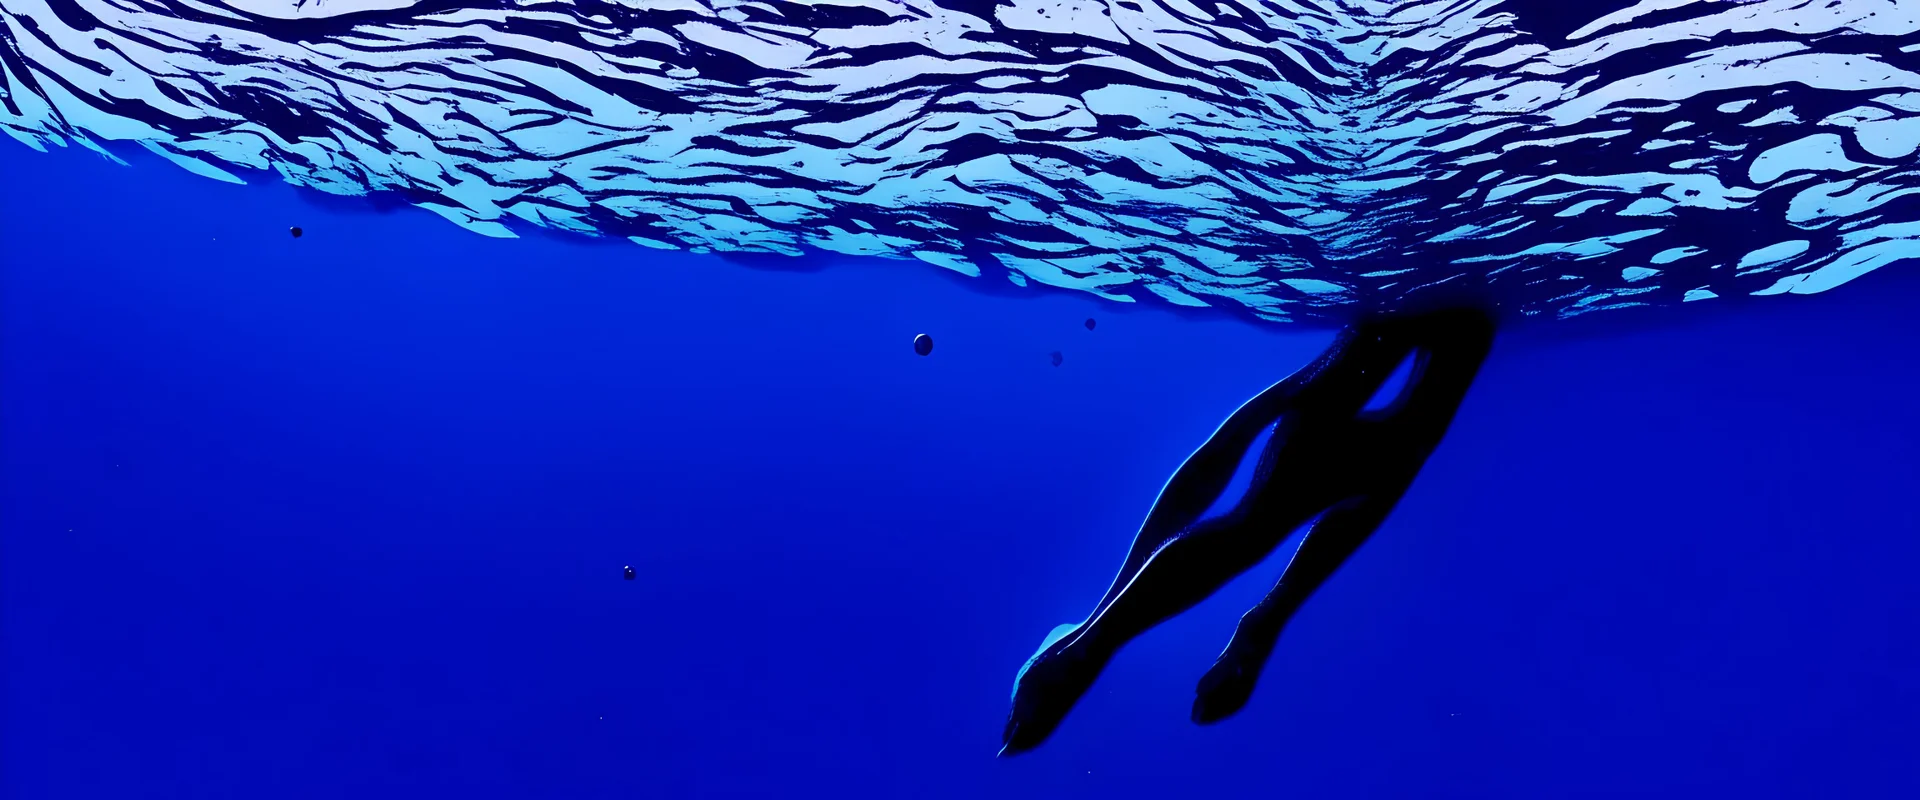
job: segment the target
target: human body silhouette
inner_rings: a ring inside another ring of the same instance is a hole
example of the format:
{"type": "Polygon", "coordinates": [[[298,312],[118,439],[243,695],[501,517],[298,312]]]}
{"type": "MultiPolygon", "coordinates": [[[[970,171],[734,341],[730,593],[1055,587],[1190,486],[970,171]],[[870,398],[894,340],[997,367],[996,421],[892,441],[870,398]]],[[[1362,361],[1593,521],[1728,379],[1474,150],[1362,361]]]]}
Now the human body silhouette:
{"type": "Polygon", "coordinates": [[[1300,525],[1313,523],[1275,587],[1241,619],[1229,644],[1200,682],[1191,718],[1202,725],[1223,719],[1242,709],[1287,620],[1385,519],[1441,439],[1491,347],[1494,326],[1490,316],[1470,309],[1366,319],[1346,329],[1320,358],[1243,404],[1169,479],[1142,526],[1115,581],[1085,622],[1057,628],[1019,673],[1001,755],[1013,755],[1036,747],[1052,733],[1120,647],[1154,626],[1190,608],[1263,559],[1300,525]],[[1222,516],[1201,519],[1228,484],[1243,455],[1270,424],[1276,429],[1258,460],[1251,485],[1236,506],[1222,516]],[[1370,411],[1366,405],[1401,362],[1414,360],[1406,385],[1388,406],[1370,411]]]}

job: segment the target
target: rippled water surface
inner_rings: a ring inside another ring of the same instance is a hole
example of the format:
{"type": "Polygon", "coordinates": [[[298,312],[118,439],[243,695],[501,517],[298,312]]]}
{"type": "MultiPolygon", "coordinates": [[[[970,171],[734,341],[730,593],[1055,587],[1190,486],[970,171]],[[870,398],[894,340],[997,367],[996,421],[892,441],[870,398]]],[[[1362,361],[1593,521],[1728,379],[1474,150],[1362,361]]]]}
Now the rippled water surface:
{"type": "Polygon", "coordinates": [[[398,197],[486,236],[512,236],[526,224],[620,237],[651,248],[795,254],[811,249],[916,260],[983,279],[1071,288],[1118,300],[1215,307],[1277,320],[1339,315],[1343,308],[1433,296],[1482,296],[1531,314],[1556,315],[1747,294],[1815,293],[1920,253],[1920,4],[1895,0],[1653,0],[1588,4],[1584,23],[1542,1],[1188,0],[765,0],[5,0],[0,5],[1,129],[29,146],[138,144],[205,176],[236,182],[266,171],[327,192],[398,197]]]}

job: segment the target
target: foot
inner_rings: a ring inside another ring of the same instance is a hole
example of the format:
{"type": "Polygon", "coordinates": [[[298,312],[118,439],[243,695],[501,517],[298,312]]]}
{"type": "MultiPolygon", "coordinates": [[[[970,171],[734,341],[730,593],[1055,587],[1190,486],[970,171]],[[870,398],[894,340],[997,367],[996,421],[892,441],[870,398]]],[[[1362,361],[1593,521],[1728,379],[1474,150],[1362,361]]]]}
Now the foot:
{"type": "Polygon", "coordinates": [[[1017,677],[1010,713],[1003,734],[1002,757],[1012,756],[1035,748],[1051,735],[1081,696],[1087,691],[1107,661],[1106,657],[1091,652],[1084,646],[1071,640],[1065,646],[1052,646],[1064,637],[1057,628],[1055,633],[1017,677]]]}
{"type": "Polygon", "coordinates": [[[1230,651],[1223,654],[1200,680],[1190,715],[1193,722],[1202,725],[1209,725],[1223,720],[1240,711],[1249,701],[1261,667],[1260,662],[1230,651]]]}

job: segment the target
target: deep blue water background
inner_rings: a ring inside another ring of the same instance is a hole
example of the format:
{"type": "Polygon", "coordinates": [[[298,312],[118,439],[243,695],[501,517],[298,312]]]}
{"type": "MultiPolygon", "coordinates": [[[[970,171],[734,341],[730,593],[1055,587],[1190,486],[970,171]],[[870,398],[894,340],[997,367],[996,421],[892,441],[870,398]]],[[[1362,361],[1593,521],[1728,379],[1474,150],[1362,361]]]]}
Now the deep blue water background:
{"type": "Polygon", "coordinates": [[[449,797],[1314,798],[1920,797],[1920,537],[1920,419],[1913,410],[1920,285],[1900,267],[1816,298],[1728,299],[1655,312],[1509,329],[1443,446],[1386,527],[1296,619],[1246,713],[1205,730],[1185,721],[1194,683],[1280,566],[1278,558],[1126,650],[1047,747],[1014,761],[993,759],[1014,672],[1050,628],[1091,608],[1165,476],[1242,400],[1312,357],[1332,333],[1121,307],[1064,293],[992,293],[923,265],[838,259],[816,271],[773,271],[576,237],[480,238],[421,212],[315,199],[269,179],[241,188],[198,178],[149,157],[124,168],[78,150],[45,155],[0,146],[0,702],[0,794],[9,799],[449,797]],[[937,338],[932,358],[911,353],[917,332],[937,338]]]}

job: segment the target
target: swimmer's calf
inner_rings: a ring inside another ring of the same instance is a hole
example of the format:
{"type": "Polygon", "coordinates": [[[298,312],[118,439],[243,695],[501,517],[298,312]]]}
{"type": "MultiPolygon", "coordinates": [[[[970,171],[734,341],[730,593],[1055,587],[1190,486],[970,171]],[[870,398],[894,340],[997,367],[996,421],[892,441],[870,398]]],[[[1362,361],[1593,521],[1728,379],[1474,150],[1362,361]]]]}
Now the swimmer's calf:
{"type": "Polygon", "coordinates": [[[1199,724],[1216,722],[1244,708],[1285,624],[1384,521],[1442,437],[1490,349],[1494,333],[1493,318],[1475,309],[1368,318],[1346,329],[1320,358],[1244,404],[1177,470],[1160,493],[1113,584],[1085,621],[1057,627],[1017,675],[1001,756],[1036,748],[1055,730],[1121,647],[1147,630],[1193,606],[1269,555],[1294,528],[1313,523],[1276,586],[1241,621],[1229,645],[1201,680],[1190,716],[1199,724]],[[1246,451],[1269,424],[1276,429],[1260,456],[1251,485],[1237,505],[1222,516],[1199,519],[1224,490],[1246,451]],[[1398,365],[1410,356],[1414,362],[1405,388],[1386,408],[1368,411],[1367,404],[1398,365]]]}

